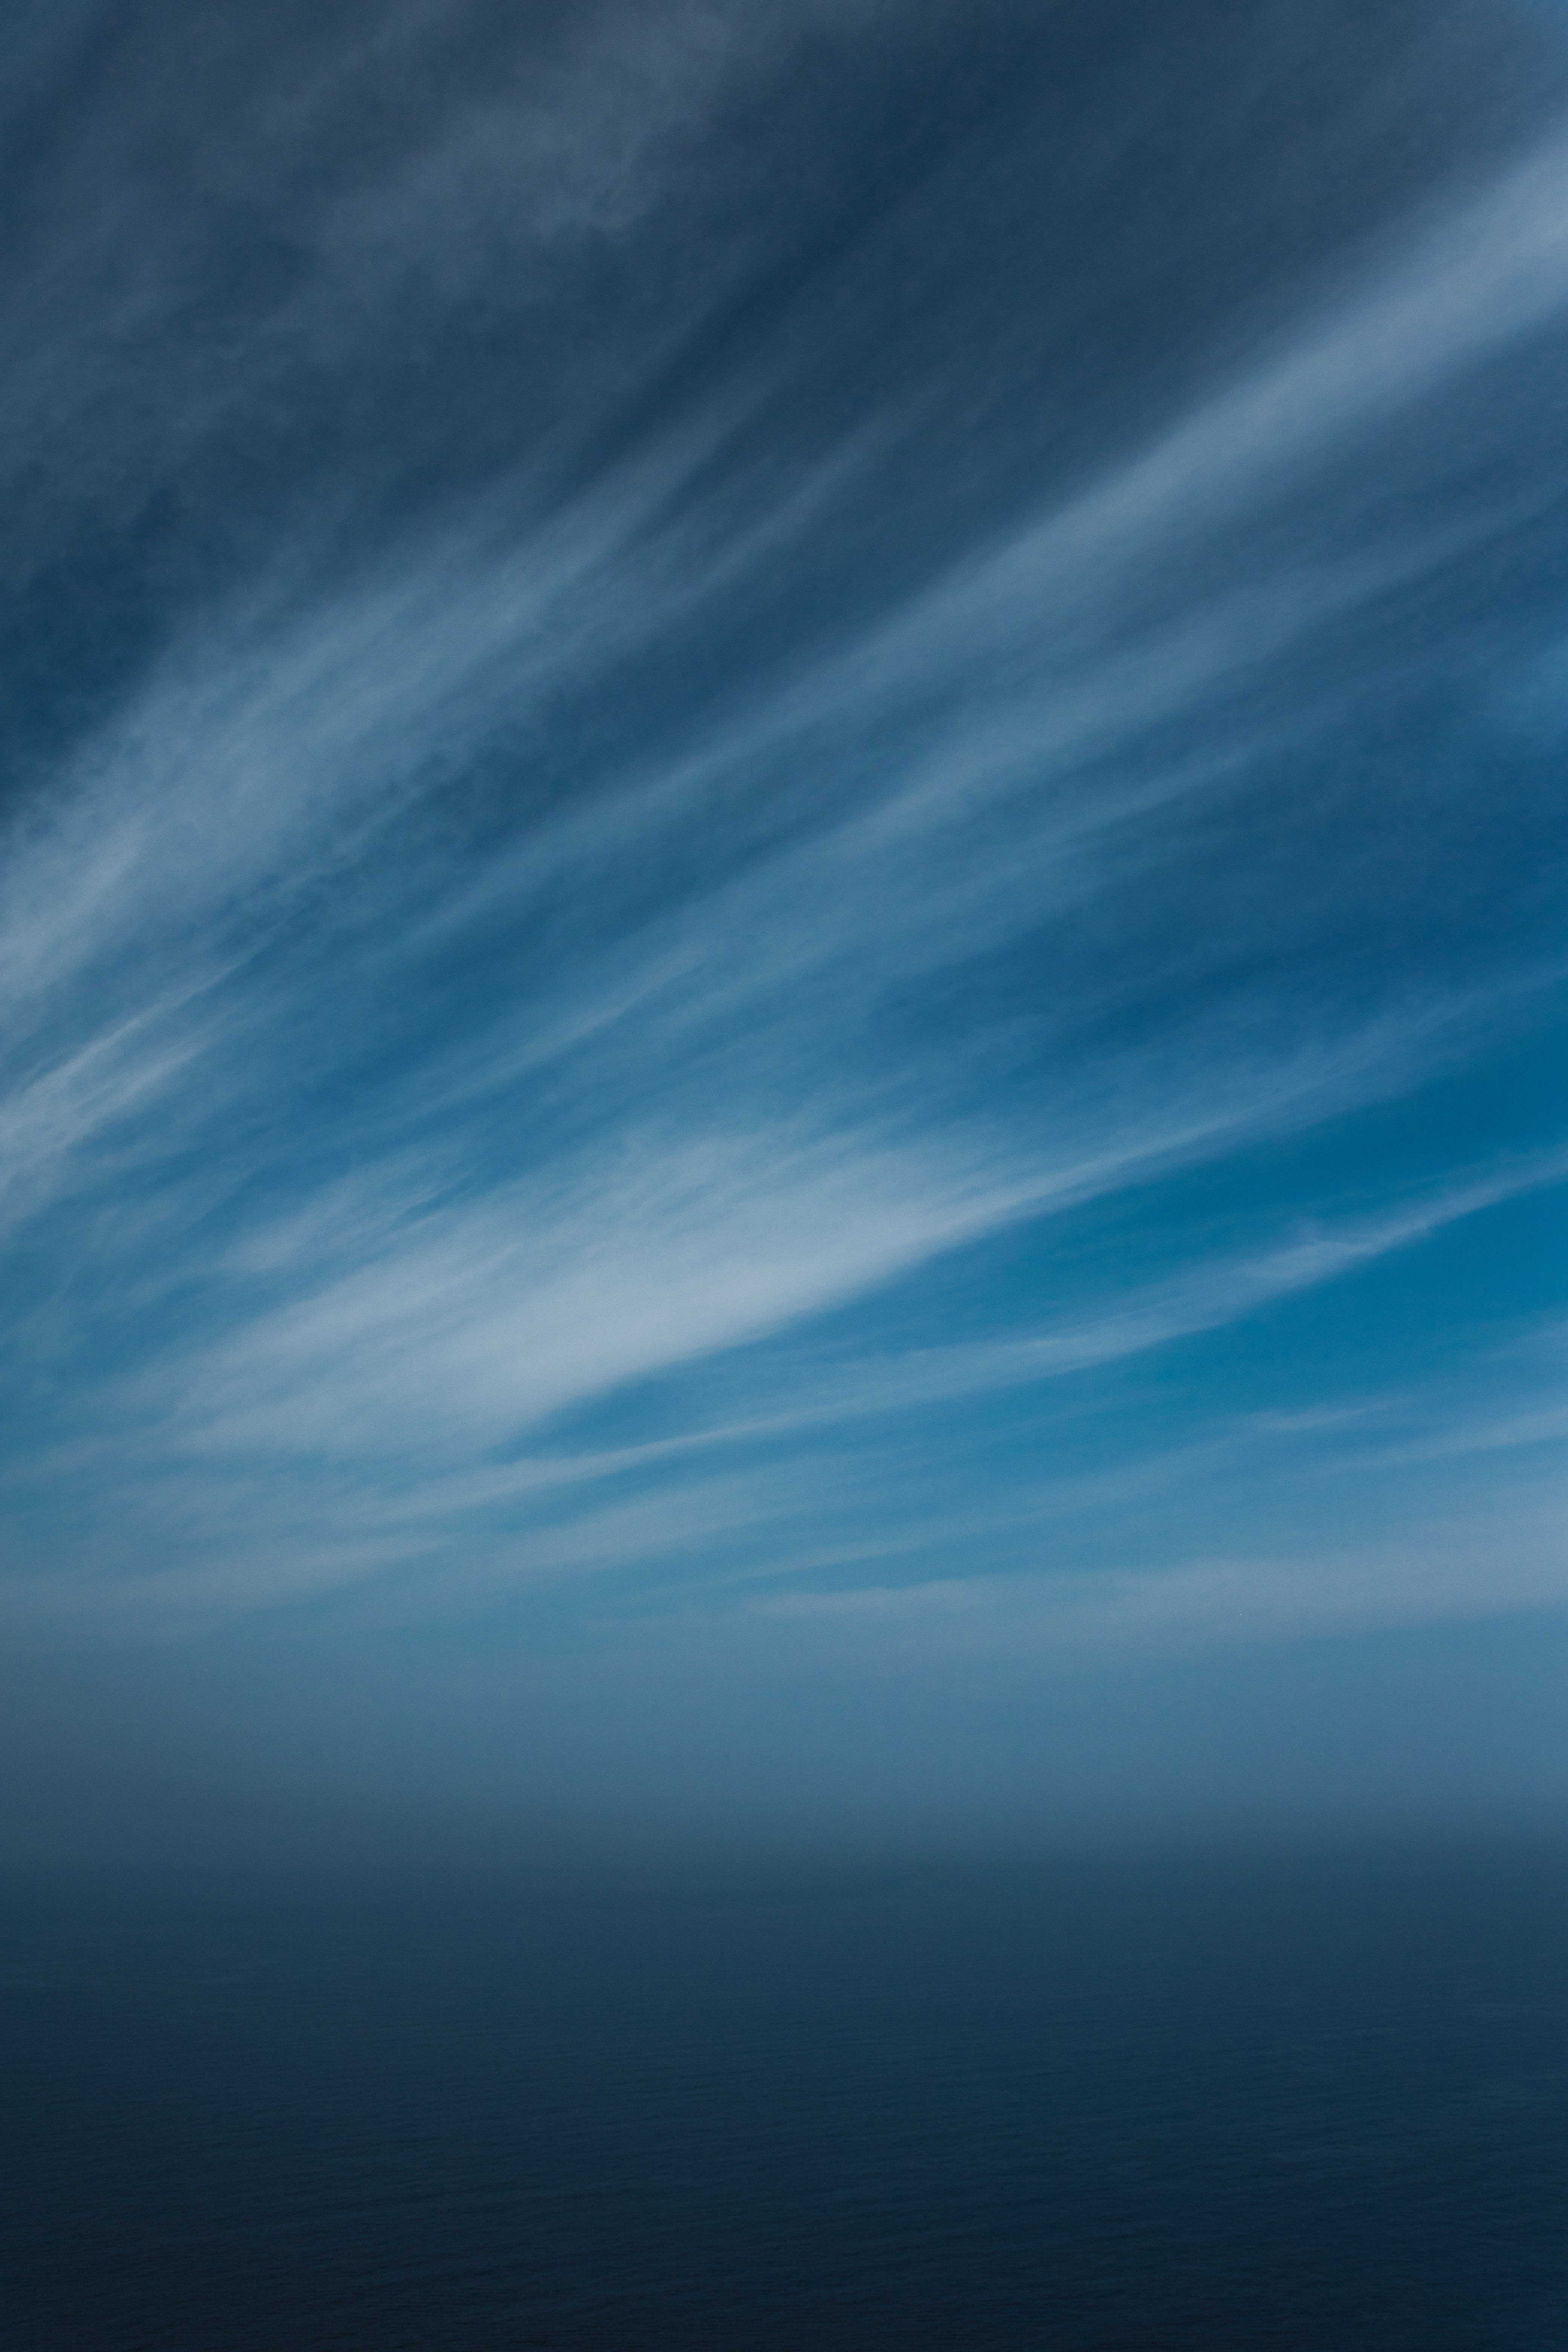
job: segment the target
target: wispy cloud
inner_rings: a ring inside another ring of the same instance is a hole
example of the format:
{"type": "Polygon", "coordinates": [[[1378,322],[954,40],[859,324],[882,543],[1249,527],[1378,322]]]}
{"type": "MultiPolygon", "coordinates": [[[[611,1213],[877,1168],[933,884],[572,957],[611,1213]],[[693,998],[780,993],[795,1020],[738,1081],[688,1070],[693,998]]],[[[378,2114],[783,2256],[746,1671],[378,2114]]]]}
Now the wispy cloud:
{"type": "MultiPolygon", "coordinates": [[[[19,1297],[18,1595],[107,1593],[153,1611],[287,1601],[384,1575],[442,1593],[696,1561],[714,1581],[898,1548],[906,1522],[897,1443],[865,1425],[1105,1373],[1267,1316],[1561,1181],[1566,1163],[1546,1117],[1490,1140],[1457,1119],[1425,1148],[1343,1138],[1481,1062],[1552,973],[1543,924],[1515,938],[1500,866],[1475,914],[1463,837],[1425,845],[1426,745],[1382,746],[1400,698],[1449,696],[1450,731],[1485,736],[1543,615],[1470,647],[1471,572],[1547,515],[1562,467],[1540,434],[1460,499],[1450,450],[1421,441],[1436,404],[1568,321],[1568,149],[1556,128],[1470,188],[1377,214],[1358,251],[1275,302],[1268,335],[1216,332],[1175,404],[1072,465],[1021,472],[1011,500],[811,626],[802,581],[830,582],[839,522],[940,414],[951,382],[937,332],[904,408],[825,410],[785,462],[780,416],[803,361],[767,344],[698,367],[727,300],[810,242],[710,245],[711,280],[628,327],[562,407],[489,443],[471,475],[390,499],[360,541],[345,528],[377,453],[231,568],[47,755],[9,824],[0,883],[0,1210],[19,1297]],[[1069,1311],[1009,1303],[1005,1249],[1076,1250],[1088,1216],[1118,1208],[1140,1228],[1125,1265],[1084,1255],[1069,1311]],[[1408,425],[1411,496],[1368,520],[1367,449],[1408,425]],[[1247,1197],[1229,1223],[1191,1207],[1198,1177],[1247,1197]],[[1428,957],[1389,945],[1392,901],[1437,941],[1428,957]],[[824,1453],[865,1440],[865,1459],[836,1479],[824,1453]],[[1352,824],[1339,764],[1371,778],[1352,824]]],[[[370,37],[312,50],[250,127],[258,156],[309,158],[280,291],[249,316],[243,379],[220,368],[206,230],[113,215],[97,170],[49,188],[6,315],[38,334],[18,394],[52,488],[23,569],[119,465],[148,498],[305,369],[390,381],[398,314],[487,312],[509,270],[561,273],[564,319],[602,299],[600,272],[658,225],[694,177],[737,171],[732,125],[805,37],[898,42],[880,15],[686,7],[653,28],[611,9],[422,110],[351,170],[324,162],[370,37]],[[106,457],[90,421],[159,336],[181,344],[167,415],[124,419],[106,457]],[[148,243],[82,350],[59,306],[110,278],[143,226],[148,243]]],[[[1041,1601],[1050,1623],[1300,1622],[1350,1609],[1353,1578],[1181,1562],[1041,1601]]],[[[1039,1524],[1034,1478],[981,1467],[981,1439],[919,1498],[962,1566],[920,1588],[757,1603],[795,1613],[1000,1609],[986,1532],[1039,1524]],[[990,1476],[1010,1489],[989,1516],[956,1490],[990,1476]]],[[[411,60],[441,52],[444,13],[407,9],[375,35],[411,60]]],[[[260,163],[200,143],[198,179],[238,205],[260,163]]],[[[1479,1399],[1474,1430],[1557,1429],[1556,1408],[1479,1399]]],[[[423,415],[403,456],[438,473],[423,415]]],[[[1168,1440],[1152,1425],[1117,1460],[1152,1457],[1168,1440]]]]}
{"type": "Polygon", "coordinates": [[[1398,1549],[1302,1558],[1236,1558],[1175,1563],[1153,1571],[955,1579],[772,1595],[752,1606],[769,1622],[826,1628],[952,1652],[1031,1649],[1060,1664],[1096,1651],[1239,1644],[1562,1609],[1568,1601],[1568,1563],[1538,1518],[1508,1526],[1501,1559],[1489,1542],[1479,1549],[1423,1543],[1398,1549]]]}

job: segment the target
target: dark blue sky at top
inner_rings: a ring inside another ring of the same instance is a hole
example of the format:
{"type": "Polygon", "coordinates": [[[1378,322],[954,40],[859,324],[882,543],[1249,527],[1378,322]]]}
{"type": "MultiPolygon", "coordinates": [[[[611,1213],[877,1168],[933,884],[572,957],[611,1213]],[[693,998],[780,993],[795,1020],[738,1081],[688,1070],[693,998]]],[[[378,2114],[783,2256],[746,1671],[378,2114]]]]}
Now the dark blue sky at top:
{"type": "Polygon", "coordinates": [[[12,11],[3,34],[5,365],[0,1244],[6,1306],[0,1543],[12,1846],[37,1853],[344,1822],[970,1836],[1100,1822],[1561,1809],[1568,1765],[1552,1693],[1568,1632],[1564,746],[1568,725],[1568,26],[1513,5],[84,5],[12,11]]]}

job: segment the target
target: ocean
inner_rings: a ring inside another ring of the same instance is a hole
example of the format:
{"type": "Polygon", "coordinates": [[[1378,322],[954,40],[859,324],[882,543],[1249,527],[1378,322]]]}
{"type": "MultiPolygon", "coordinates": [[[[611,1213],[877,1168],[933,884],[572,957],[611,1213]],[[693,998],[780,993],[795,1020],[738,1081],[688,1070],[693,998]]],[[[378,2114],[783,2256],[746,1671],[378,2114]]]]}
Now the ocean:
{"type": "Polygon", "coordinates": [[[719,1871],[568,1884],[529,1874],[345,1873],[10,1882],[3,1904],[5,2347],[12,2352],[566,2347],[1047,2347],[1067,2351],[1544,2352],[1568,2347],[1568,1850],[1383,1849],[1328,1853],[1067,1857],[1005,1867],[719,1871]]]}

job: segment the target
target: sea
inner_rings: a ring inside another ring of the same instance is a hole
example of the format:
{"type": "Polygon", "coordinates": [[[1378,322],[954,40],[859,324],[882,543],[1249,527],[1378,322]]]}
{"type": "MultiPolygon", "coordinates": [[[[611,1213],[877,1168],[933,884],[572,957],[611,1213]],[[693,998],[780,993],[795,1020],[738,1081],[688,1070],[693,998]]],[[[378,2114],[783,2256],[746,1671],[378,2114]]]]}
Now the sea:
{"type": "Polygon", "coordinates": [[[358,1869],[13,1879],[0,1890],[5,2352],[403,2352],[625,2347],[759,2352],[1047,2347],[1052,2352],[1568,2352],[1568,1847],[1535,1844],[1060,1856],[981,1864],[805,1864],[601,1874],[358,1869]]]}

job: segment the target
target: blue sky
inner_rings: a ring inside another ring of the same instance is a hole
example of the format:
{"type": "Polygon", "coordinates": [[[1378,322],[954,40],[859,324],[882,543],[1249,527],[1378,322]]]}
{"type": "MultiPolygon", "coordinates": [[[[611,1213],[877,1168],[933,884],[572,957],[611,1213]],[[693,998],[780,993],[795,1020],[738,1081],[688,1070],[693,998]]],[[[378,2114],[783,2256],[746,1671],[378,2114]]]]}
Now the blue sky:
{"type": "Polygon", "coordinates": [[[1568,40],[1552,12],[1487,5],[1108,6],[776,5],[121,7],[92,1],[8,20],[7,493],[0,1227],[7,1310],[0,1599],[24,1848],[273,1816],[865,1830],[975,1836],[1102,1821],[1561,1810],[1568,1775],[1548,1670],[1568,1648],[1564,736],[1568,736],[1568,40]]]}

